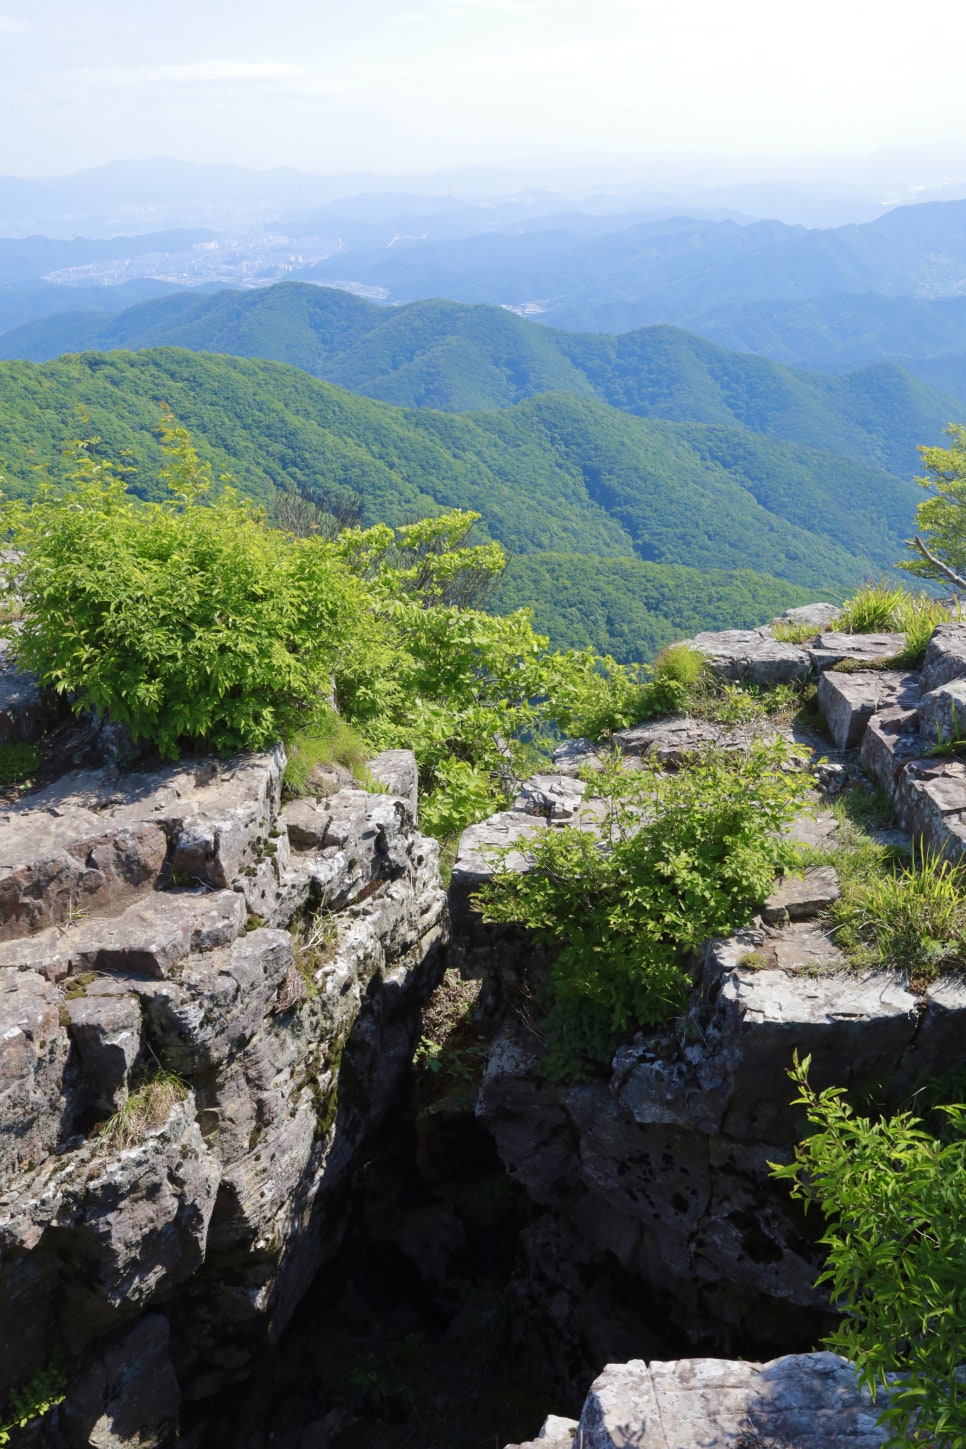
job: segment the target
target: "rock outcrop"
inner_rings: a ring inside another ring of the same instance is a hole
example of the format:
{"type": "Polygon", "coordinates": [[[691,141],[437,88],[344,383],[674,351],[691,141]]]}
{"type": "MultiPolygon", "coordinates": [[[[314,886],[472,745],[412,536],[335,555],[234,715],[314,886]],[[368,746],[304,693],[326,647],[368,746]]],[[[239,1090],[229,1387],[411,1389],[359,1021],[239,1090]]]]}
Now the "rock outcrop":
{"type": "Polygon", "coordinates": [[[763,1364],[710,1358],[645,1364],[639,1360],[607,1366],[591,1387],[579,1421],[550,1416],[536,1439],[506,1449],[653,1449],[756,1449],[774,1445],[797,1449],[881,1449],[887,1435],[877,1424],[877,1408],[848,1363],[829,1353],[789,1355],[763,1364]]]}
{"type": "MultiPolygon", "coordinates": [[[[540,1067],[545,1047],[529,1011],[512,1008],[549,967],[522,932],[485,926],[471,911],[471,894],[493,869],[494,847],[512,845],[506,865],[528,869],[527,843],[534,832],[574,824],[593,831],[600,817],[592,785],[572,777],[594,759],[585,741],[559,750],[559,772],[524,786],[512,810],[466,832],[454,870],[452,890],[464,971],[480,976],[506,1016],[491,1049],[477,1109],[510,1173],[552,1214],[558,1235],[579,1243],[589,1260],[618,1263],[668,1322],[711,1351],[792,1349],[817,1338],[827,1320],[824,1292],[813,1287],[821,1264],[813,1223],[769,1177],[768,1163],[786,1160],[800,1129],[787,1076],[795,1052],[812,1055],[812,1082],[875,1090],[895,1103],[927,1073],[957,1060],[956,1038],[966,1027],[966,982],[947,977],[922,990],[886,973],[856,973],[846,963],[823,918],[840,889],[829,866],[780,882],[758,916],[732,940],[708,942],[695,964],[689,1006],[677,1023],[639,1034],[615,1054],[609,1074],[571,1085],[546,1080],[540,1067]]],[[[948,624],[936,630],[923,671],[857,668],[893,654],[902,637],[822,634],[798,651],[819,683],[818,700],[839,753],[821,765],[814,740],[799,739],[797,748],[815,758],[817,776],[830,790],[859,770],[859,760],[892,796],[901,828],[954,859],[966,852],[966,759],[930,755],[930,737],[957,738],[954,701],[966,678],[966,625],[948,624]],[[847,658],[849,673],[832,668],[847,658]]],[[[748,734],[682,718],[634,728],[617,735],[630,769],[638,753],[674,769],[711,744],[742,748],[748,734]]],[[[724,678],[774,682],[780,654],[769,629],[692,639],[724,678]]],[[[804,840],[830,839],[838,828],[835,817],[819,808],[797,826],[804,840]]],[[[801,660],[789,657],[787,677],[795,677],[801,660]]],[[[551,1261],[536,1269],[552,1282],[551,1261]]]]}
{"type": "Polygon", "coordinates": [[[228,761],[200,759],[150,770],[77,770],[22,798],[0,815],[0,1400],[61,1352],[69,1370],[68,1398],[58,1413],[58,1443],[116,1448],[160,1443],[175,1425],[181,1397],[197,1398],[226,1385],[285,1324],[317,1269],[338,1248],[344,1228],[339,1201],[363,1148],[406,1084],[424,1001],[438,978],[448,921],[435,844],[415,829],[415,762],[403,751],[372,761],[372,774],[390,794],[345,787],[329,798],[280,805],[284,755],[281,749],[228,761]]]}

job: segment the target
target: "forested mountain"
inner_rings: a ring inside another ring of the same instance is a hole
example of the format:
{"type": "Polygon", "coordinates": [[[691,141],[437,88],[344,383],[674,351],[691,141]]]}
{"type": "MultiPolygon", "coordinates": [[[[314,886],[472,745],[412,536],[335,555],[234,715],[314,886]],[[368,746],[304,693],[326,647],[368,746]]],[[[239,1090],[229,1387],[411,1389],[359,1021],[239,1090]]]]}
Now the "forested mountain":
{"type": "Polygon", "coordinates": [[[104,454],[134,465],[133,485],[147,496],[159,496],[157,424],[163,402],[190,428],[203,455],[253,497],[270,500],[273,488],[349,490],[362,496],[366,518],[399,522],[444,507],[474,507],[520,560],[549,552],[583,556],[563,589],[555,564],[541,570],[522,561],[508,581],[509,596],[516,600],[525,577],[541,623],[562,627],[571,609],[574,631],[596,629],[594,643],[624,651],[621,612],[651,610],[660,593],[675,606],[652,611],[670,619],[676,609],[701,624],[760,620],[764,598],[778,604],[829,588],[844,589],[893,563],[912,516],[916,488],[883,470],[730,427],[632,417],[593,398],[551,393],[502,410],[468,415],[398,408],[347,393],[286,365],[163,348],[140,353],[86,354],[46,364],[0,363],[0,453],[7,492],[31,493],[43,466],[54,479],[62,474],[61,441],[88,429],[101,437],[104,454]],[[642,563],[729,572],[733,577],[665,574],[639,568],[642,563]],[[614,608],[602,606],[604,568],[614,608]],[[771,576],[753,581],[737,569],[771,576]]]}
{"type": "Polygon", "coordinates": [[[731,352],[676,328],[657,326],[618,336],[566,333],[533,322],[501,308],[429,300],[390,310],[341,291],[291,282],[264,289],[200,294],[185,292],[141,303],[113,317],[95,314],[48,318],[0,337],[0,356],[39,360],[82,349],[144,348],[166,345],[282,361],[362,394],[401,405],[457,411],[506,407],[549,390],[597,398],[637,416],[738,427],[875,464],[901,475],[912,474],[918,464],[917,444],[939,442],[942,428],[959,413],[954,399],[936,394],[892,364],[867,367],[841,378],[796,371],[758,356],[731,352]]]}

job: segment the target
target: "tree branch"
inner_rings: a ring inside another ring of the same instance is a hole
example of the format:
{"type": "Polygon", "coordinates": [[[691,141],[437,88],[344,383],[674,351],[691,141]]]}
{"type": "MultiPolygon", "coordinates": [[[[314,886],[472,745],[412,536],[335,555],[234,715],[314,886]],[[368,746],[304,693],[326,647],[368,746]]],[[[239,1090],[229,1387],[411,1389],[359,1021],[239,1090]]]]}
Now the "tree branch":
{"type": "Polygon", "coordinates": [[[914,548],[923,556],[925,560],[955,586],[960,589],[966,591],[966,579],[962,578],[930,552],[918,535],[911,540],[907,541],[907,546],[914,548]]]}

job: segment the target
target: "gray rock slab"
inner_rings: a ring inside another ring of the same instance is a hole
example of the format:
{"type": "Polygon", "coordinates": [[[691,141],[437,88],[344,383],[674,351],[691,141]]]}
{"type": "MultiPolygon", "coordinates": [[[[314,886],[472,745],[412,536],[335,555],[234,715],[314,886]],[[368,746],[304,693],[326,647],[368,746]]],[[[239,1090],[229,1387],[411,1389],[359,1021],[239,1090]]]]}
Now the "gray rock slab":
{"type": "Polygon", "coordinates": [[[919,731],[918,713],[914,710],[893,707],[871,716],[862,737],[860,763],[879,788],[893,794],[902,773],[909,762],[922,757],[924,746],[919,731]]]}
{"type": "Polygon", "coordinates": [[[238,892],[177,891],[147,893],[118,915],[83,916],[68,926],[52,926],[34,935],[0,942],[0,965],[35,970],[53,980],[90,971],[163,978],[192,951],[201,952],[230,943],[237,937],[247,917],[244,899],[238,892]]]}
{"type": "Polygon", "coordinates": [[[60,1021],[60,997],[55,987],[36,974],[0,968],[0,1182],[28,1164],[37,1163],[53,1151],[58,1139],[67,1106],[62,1087],[69,1046],[68,1036],[60,1021]]]}
{"type": "Polygon", "coordinates": [[[293,940],[288,932],[261,927],[239,938],[233,945],[188,958],[166,991],[153,990],[144,1002],[151,1033],[166,1066],[187,1076],[217,1065],[244,1048],[254,1036],[293,963],[293,940]]]}
{"type": "Polygon", "coordinates": [[[588,737],[580,737],[565,740],[555,747],[552,756],[553,773],[575,775],[587,768],[595,769],[600,768],[602,757],[607,749],[588,737]]]}
{"type": "Polygon", "coordinates": [[[803,625],[814,625],[817,633],[830,627],[838,617],[841,611],[839,607],[825,602],[821,602],[788,609],[771,622],[775,624],[803,625]]]}
{"type": "Polygon", "coordinates": [[[528,843],[541,831],[546,828],[546,822],[535,816],[528,816],[512,810],[495,814],[482,824],[471,826],[461,835],[451,882],[472,887],[491,880],[502,852],[508,851],[501,867],[513,871],[524,871],[530,868],[529,859],[526,853],[528,843]]]}
{"type": "Polygon", "coordinates": [[[409,750],[400,749],[383,751],[368,762],[367,767],[372,777],[385,787],[390,794],[405,801],[415,822],[417,818],[418,798],[418,769],[414,754],[409,750]]]}
{"type": "Polygon", "coordinates": [[[919,678],[916,673],[883,670],[852,673],[822,672],[819,683],[818,703],[838,750],[844,750],[859,744],[871,715],[891,706],[914,710],[919,704],[919,678]]]}
{"type": "Polygon", "coordinates": [[[905,647],[905,635],[900,633],[864,634],[851,634],[832,631],[820,633],[817,643],[803,646],[814,669],[821,672],[844,660],[852,660],[871,663],[891,658],[899,653],[905,647]]]}
{"type": "Polygon", "coordinates": [[[859,1385],[853,1366],[830,1353],[788,1355],[765,1364],[707,1358],[645,1364],[642,1360],[607,1367],[591,1387],[579,1423],[576,1442],[584,1449],[685,1449],[735,1449],[739,1444],[793,1446],[797,1449],[880,1449],[887,1436],[877,1423],[871,1395],[859,1385]]]}
{"type": "Polygon", "coordinates": [[[688,646],[706,656],[711,670],[722,678],[751,685],[766,687],[803,678],[809,673],[809,656],[798,646],[777,641],[768,627],[758,629],[700,633],[685,641],[688,646]]]}
{"type": "Polygon", "coordinates": [[[958,860],[966,851],[966,762],[958,759],[911,759],[897,775],[894,784],[895,813],[899,824],[914,837],[953,860],[958,860]]]}
{"type": "Polygon", "coordinates": [[[787,876],[778,885],[765,902],[761,913],[764,921],[770,923],[811,919],[825,911],[841,894],[837,873],[831,865],[806,869],[801,876],[787,876]]]}
{"type": "Polygon", "coordinates": [[[147,1314],[133,1327],[117,1335],[97,1353],[72,1382],[60,1416],[71,1443],[84,1443],[96,1449],[149,1449],[168,1441],[177,1430],[181,1393],[169,1352],[170,1329],[167,1320],[159,1314],[147,1314]]]}
{"type": "Polygon", "coordinates": [[[924,692],[930,692],[953,680],[966,677],[966,623],[952,622],[939,626],[935,629],[926,650],[922,671],[922,688],[924,692]]]}
{"type": "Polygon", "coordinates": [[[940,685],[924,694],[919,702],[918,713],[920,733],[927,745],[935,745],[963,738],[966,734],[966,678],[957,678],[940,685]]]}
{"type": "Polygon", "coordinates": [[[783,833],[795,843],[816,848],[823,848],[836,836],[840,828],[838,819],[831,811],[817,807],[813,810],[804,812],[796,817],[786,828],[783,833]]]}
{"type": "Polygon", "coordinates": [[[137,996],[129,993],[68,998],[65,1007],[69,1020],[69,1036],[76,1050],[89,1104],[100,1114],[106,1116],[118,1111],[127,1099],[130,1072],[138,1057],[141,1046],[141,1009],[137,996]]]}
{"type": "Polygon", "coordinates": [[[513,811],[562,823],[573,821],[579,812],[587,787],[584,782],[565,775],[540,774],[532,777],[524,783],[512,806],[513,811]]]}
{"type": "Polygon", "coordinates": [[[674,769],[708,749],[746,750],[756,739],[775,733],[769,726],[727,726],[704,720],[681,716],[636,725],[614,733],[613,744],[629,757],[640,757],[674,769]]]}

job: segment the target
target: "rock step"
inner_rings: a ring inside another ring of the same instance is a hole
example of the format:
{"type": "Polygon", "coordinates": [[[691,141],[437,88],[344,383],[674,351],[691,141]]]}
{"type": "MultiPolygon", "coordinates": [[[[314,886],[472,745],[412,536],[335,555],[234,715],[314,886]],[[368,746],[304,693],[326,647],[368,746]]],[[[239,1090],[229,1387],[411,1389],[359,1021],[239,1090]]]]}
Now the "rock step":
{"type": "Polygon", "coordinates": [[[914,711],[918,708],[920,699],[919,678],[917,673],[884,670],[851,673],[823,672],[819,680],[818,704],[832,735],[836,748],[843,751],[860,744],[865,728],[873,715],[884,709],[895,708],[914,711]]]}
{"type": "MultiPolygon", "coordinates": [[[[530,1442],[530,1446],[571,1444],[578,1449],[682,1449],[734,1449],[738,1445],[786,1445],[801,1449],[881,1449],[888,1435],[877,1425],[877,1408],[867,1390],[859,1385],[853,1366],[829,1352],[788,1355],[764,1364],[710,1358],[648,1363],[638,1360],[607,1366],[591,1386],[580,1419],[569,1441],[569,1422],[549,1420],[568,1427],[530,1442]]],[[[506,1449],[528,1449],[528,1445],[509,1445],[506,1449]]]]}

